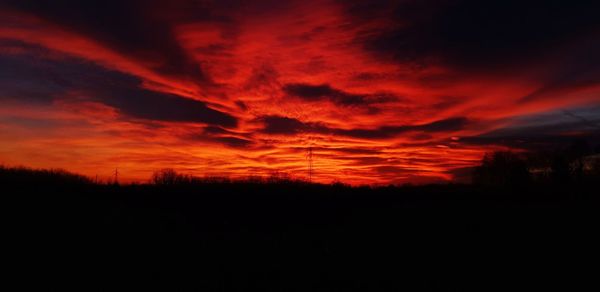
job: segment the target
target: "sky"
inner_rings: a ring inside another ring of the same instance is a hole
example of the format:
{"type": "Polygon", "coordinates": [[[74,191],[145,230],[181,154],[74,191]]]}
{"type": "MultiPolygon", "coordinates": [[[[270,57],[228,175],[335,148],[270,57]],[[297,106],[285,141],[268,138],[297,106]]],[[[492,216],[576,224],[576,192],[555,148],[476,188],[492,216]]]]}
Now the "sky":
{"type": "Polygon", "coordinates": [[[240,177],[284,174],[303,179],[308,175],[307,151],[313,149],[314,181],[326,183],[337,181],[353,184],[413,184],[461,181],[486,152],[499,150],[532,151],[581,138],[598,141],[600,120],[600,7],[599,1],[507,1],[447,0],[355,1],[129,0],[56,0],[52,1],[0,0],[0,164],[63,169],[107,180],[117,167],[122,181],[146,181],[156,169],[171,168],[190,175],[240,177]]]}

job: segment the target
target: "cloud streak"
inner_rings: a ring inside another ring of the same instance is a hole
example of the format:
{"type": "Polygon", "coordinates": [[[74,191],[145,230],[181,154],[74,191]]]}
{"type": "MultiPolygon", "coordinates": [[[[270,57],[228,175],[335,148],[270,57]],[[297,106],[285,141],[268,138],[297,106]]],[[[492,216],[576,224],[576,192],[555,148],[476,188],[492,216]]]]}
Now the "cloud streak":
{"type": "Polygon", "coordinates": [[[142,81],[136,77],[105,69],[90,63],[70,58],[65,58],[58,60],[43,59],[29,52],[43,50],[26,46],[21,46],[24,52],[16,55],[8,56],[0,56],[0,64],[5,70],[0,81],[4,89],[4,93],[0,98],[10,98],[20,100],[24,97],[33,102],[49,102],[59,99],[84,99],[99,102],[119,110],[122,114],[129,117],[150,120],[180,122],[195,122],[219,125],[229,127],[235,127],[237,123],[237,118],[207,107],[205,103],[180,96],[143,89],[142,81]]]}

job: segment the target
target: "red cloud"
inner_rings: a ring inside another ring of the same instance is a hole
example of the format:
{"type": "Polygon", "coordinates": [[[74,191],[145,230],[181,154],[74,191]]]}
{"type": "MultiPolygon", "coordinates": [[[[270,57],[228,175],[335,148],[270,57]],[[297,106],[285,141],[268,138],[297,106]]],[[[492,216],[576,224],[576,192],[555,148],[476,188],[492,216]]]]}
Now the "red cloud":
{"type": "MultiPolygon", "coordinates": [[[[387,5],[374,0],[368,7],[337,1],[292,1],[270,6],[259,1],[238,7],[183,0],[121,3],[109,1],[90,10],[86,1],[70,7],[59,1],[41,10],[21,3],[4,7],[0,15],[0,65],[8,69],[0,73],[1,94],[0,160],[5,163],[47,167],[61,167],[91,175],[107,175],[117,166],[128,180],[144,180],[156,168],[171,167],[197,175],[225,175],[236,177],[282,171],[298,177],[306,176],[305,149],[314,147],[315,180],[325,182],[339,180],[351,183],[383,183],[450,181],[455,172],[476,165],[484,152],[505,147],[520,148],[495,134],[524,125],[521,118],[600,103],[600,68],[596,52],[599,23],[590,13],[570,5],[548,12],[552,17],[575,20],[562,29],[551,23],[541,35],[531,35],[537,28],[524,21],[532,7],[506,3],[503,9],[515,12],[516,22],[504,23],[500,14],[487,11],[484,4],[461,0],[458,6],[479,13],[477,17],[446,6],[420,5],[408,8],[403,0],[387,5]],[[37,61],[38,72],[25,70],[23,66],[7,66],[30,59],[37,61]],[[84,78],[94,70],[110,73],[95,75],[95,81],[84,78]],[[505,32],[498,40],[492,33],[505,32]],[[489,18],[496,22],[484,22],[485,12],[489,18]],[[74,60],[86,66],[73,66],[74,60]]],[[[542,24],[555,18],[537,17],[542,24]]]]}

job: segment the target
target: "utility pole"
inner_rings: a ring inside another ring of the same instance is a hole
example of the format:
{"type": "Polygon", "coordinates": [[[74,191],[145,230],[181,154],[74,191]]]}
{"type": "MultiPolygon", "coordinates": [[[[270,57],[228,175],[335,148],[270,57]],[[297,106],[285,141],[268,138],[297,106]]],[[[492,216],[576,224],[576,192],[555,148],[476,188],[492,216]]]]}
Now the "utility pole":
{"type": "Polygon", "coordinates": [[[309,183],[312,183],[313,169],[313,150],[312,146],[309,146],[307,153],[308,167],[308,177],[309,183]]]}
{"type": "Polygon", "coordinates": [[[117,184],[118,184],[118,177],[119,173],[118,168],[115,168],[114,175],[114,183],[117,184]]]}

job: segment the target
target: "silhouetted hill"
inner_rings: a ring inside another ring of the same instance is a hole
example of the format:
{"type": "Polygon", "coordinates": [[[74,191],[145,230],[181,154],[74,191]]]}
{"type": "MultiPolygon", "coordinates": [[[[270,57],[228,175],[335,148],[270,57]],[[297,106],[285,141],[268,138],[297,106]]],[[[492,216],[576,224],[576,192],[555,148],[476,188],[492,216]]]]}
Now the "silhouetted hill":
{"type": "Polygon", "coordinates": [[[598,241],[596,237],[598,210],[597,188],[590,184],[554,186],[533,185],[507,186],[436,185],[374,188],[311,184],[298,181],[250,181],[200,180],[183,182],[134,185],[110,185],[94,184],[82,177],[60,171],[1,168],[0,173],[4,198],[10,202],[9,239],[17,244],[9,249],[19,256],[14,268],[26,272],[27,278],[52,290],[68,286],[88,290],[143,289],[180,290],[239,291],[383,291],[404,289],[412,291],[508,290],[558,288],[576,290],[588,284],[588,264],[593,263],[598,241]],[[161,281],[166,287],[155,286],[161,281]]]}

